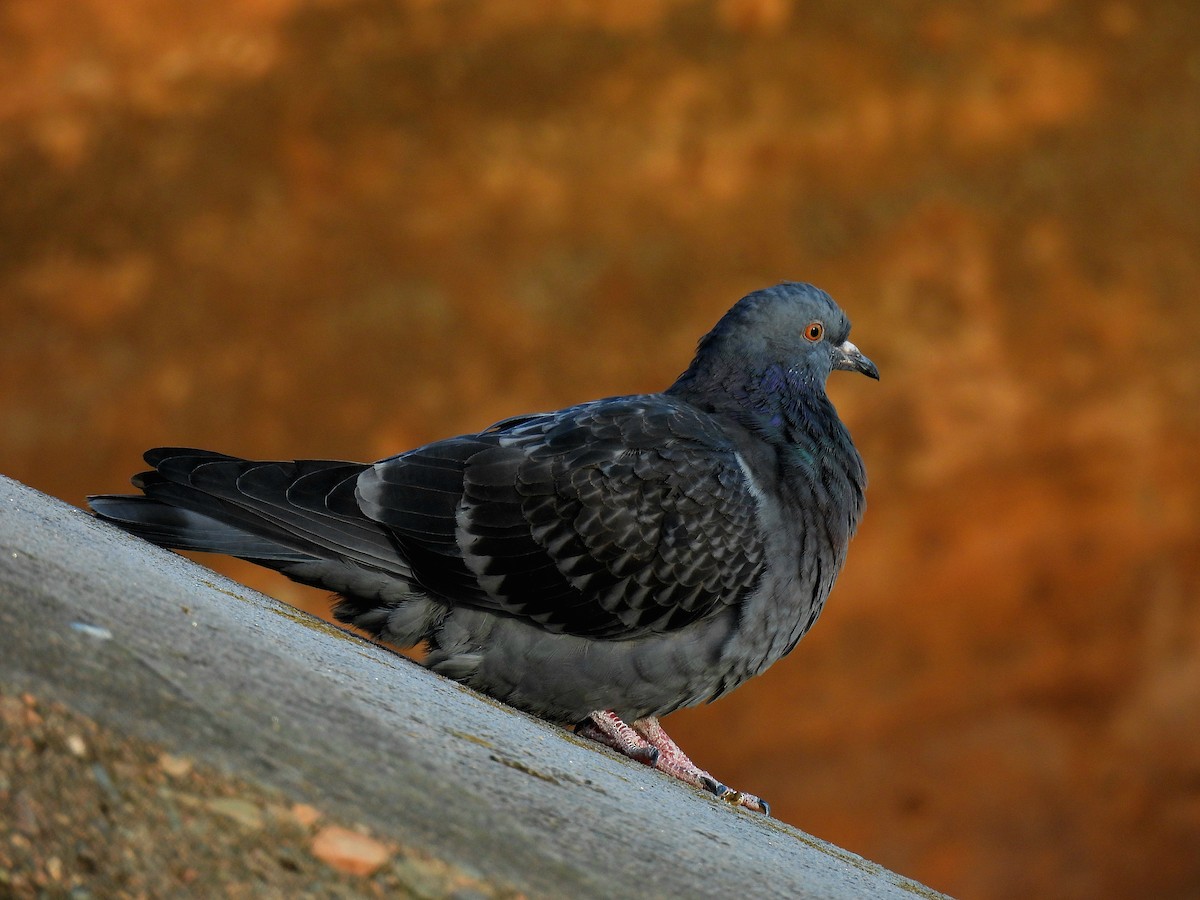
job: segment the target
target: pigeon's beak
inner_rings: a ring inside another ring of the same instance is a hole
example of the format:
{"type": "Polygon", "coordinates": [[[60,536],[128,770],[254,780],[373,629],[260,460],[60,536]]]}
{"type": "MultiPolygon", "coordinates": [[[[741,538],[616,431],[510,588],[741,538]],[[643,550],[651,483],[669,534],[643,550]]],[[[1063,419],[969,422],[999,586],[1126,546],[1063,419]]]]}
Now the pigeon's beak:
{"type": "Polygon", "coordinates": [[[854,371],[868,376],[876,380],[880,377],[876,365],[869,359],[850,341],[847,340],[833,348],[833,364],[835,369],[854,371]]]}

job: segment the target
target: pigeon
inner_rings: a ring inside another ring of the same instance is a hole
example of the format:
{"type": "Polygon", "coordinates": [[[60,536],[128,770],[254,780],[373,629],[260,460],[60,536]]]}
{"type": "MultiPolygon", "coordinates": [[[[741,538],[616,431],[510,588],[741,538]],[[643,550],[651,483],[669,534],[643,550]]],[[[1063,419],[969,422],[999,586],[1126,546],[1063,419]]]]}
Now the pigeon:
{"type": "Polygon", "coordinates": [[[662,729],[660,716],[723,696],[789,653],[819,617],[864,511],[865,467],[824,388],[833,369],[880,377],[877,368],[848,338],[851,323],[829,294],[807,283],[785,282],[740,298],[701,341],[687,370],[664,392],[599,399],[555,411],[507,418],[476,434],[451,437],[370,464],[329,460],[253,461],[199,449],[158,448],[144,454],[150,470],[132,478],[141,494],[92,496],[89,504],[99,517],[165,548],[234,555],[336,593],[335,616],[400,649],[425,644],[428,668],[512,706],[562,725],[735,805],[770,814],[766,801],[730,788],[693,763],[662,729]]]}

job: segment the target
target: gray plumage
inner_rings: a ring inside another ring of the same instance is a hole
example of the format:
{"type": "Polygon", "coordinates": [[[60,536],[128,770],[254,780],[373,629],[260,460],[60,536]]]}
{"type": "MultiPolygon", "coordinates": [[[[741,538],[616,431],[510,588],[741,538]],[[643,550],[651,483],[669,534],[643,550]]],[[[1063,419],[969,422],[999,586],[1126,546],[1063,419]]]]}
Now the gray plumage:
{"type": "Polygon", "coordinates": [[[721,696],[787,654],[820,614],[863,511],[864,466],[823,388],[832,369],[879,374],[848,340],[850,322],[829,296],[809,284],[785,283],[742,298],[703,339],[688,370],[664,393],[602,399],[558,411],[507,419],[478,434],[450,438],[371,464],[328,461],[254,462],[201,450],[156,449],[144,457],[153,469],[133,479],[142,494],[92,497],[96,514],[162,546],[237,555],[340,594],[336,616],[400,647],[427,642],[429,667],[506,702],[557,722],[578,723],[600,709],[637,721],[721,696]]]}

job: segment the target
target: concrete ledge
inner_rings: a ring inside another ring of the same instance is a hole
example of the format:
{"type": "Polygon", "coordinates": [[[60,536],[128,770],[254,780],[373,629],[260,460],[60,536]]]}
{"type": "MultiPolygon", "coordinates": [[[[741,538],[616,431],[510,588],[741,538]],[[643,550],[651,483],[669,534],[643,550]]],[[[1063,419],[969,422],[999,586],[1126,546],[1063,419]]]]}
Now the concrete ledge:
{"type": "Polygon", "coordinates": [[[0,686],[57,701],[122,734],[155,743],[333,814],[369,826],[377,833],[532,896],[731,896],[841,898],[938,897],[924,886],[774,820],[738,810],[576,738],[564,731],[484,698],[393,654],[97,521],[80,511],[0,475],[0,686]]]}

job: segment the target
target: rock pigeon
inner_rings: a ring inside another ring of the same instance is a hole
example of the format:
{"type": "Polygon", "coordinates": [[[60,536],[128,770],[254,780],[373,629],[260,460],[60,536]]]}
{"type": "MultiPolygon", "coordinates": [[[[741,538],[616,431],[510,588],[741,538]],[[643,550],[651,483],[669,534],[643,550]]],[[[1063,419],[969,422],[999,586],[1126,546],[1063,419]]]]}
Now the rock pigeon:
{"type": "Polygon", "coordinates": [[[831,370],[850,370],[878,379],[878,368],[849,341],[850,321],[829,295],[810,284],[788,282],[744,296],[702,340],[688,369],[663,393],[613,397],[502,421],[479,433],[444,439],[371,464],[324,460],[250,461],[205,450],[162,448],[144,454],[151,470],[132,479],[140,494],[89,497],[98,516],[163,547],[228,554],[278,570],[294,580],[337,592],[336,617],[398,647],[427,644],[427,667],[511,705],[560,724],[737,805],[768,813],[761,798],[728,788],[694,764],[662,730],[659,716],[722,696],[789,653],[818,617],[843,563],[864,508],[865,466],[824,390],[831,370]]]}

